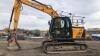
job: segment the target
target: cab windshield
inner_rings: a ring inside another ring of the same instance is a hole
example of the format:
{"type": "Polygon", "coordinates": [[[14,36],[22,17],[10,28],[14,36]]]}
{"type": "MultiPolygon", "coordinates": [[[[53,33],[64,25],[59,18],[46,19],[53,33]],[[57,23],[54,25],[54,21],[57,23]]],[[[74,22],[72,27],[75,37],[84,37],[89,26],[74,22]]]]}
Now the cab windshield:
{"type": "Polygon", "coordinates": [[[53,27],[56,28],[61,28],[61,19],[59,18],[60,19],[56,19],[55,18],[53,27]]]}

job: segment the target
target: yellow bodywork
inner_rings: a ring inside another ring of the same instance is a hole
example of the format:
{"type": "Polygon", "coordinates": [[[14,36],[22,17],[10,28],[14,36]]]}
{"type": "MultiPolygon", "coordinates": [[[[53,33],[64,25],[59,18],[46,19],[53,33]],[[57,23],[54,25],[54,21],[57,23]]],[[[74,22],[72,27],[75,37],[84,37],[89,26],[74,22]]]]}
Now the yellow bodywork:
{"type": "Polygon", "coordinates": [[[73,39],[76,40],[84,39],[85,37],[85,28],[83,27],[77,26],[73,26],[72,30],[73,28],[73,39]]]}

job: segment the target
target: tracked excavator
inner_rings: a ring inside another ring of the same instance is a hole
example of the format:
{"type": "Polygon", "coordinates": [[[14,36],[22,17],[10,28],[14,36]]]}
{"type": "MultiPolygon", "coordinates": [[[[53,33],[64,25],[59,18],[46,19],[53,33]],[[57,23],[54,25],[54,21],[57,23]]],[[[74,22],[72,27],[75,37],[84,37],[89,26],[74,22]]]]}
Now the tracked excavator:
{"type": "MultiPolygon", "coordinates": [[[[44,4],[35,0],[14,0],[15,4],[14,2],[14,6],[12,12],[10,21],[9,28],[10,30],[12,20],[14,20],[13,26],[13,30],[11,31],[14,32],[9,35],[11,35],[8,39],[8,46],[11,46],[9,45],[13,43],[17,44],[18,47],[21,48],[18,42],[17,41],[16,36],[15,38],[17,29],[20,13],[20,9],[21,11],[22,4],[24,4],[36,9],[46,13],[51,16],[52,19],[51,20],[49,23],[50,27],[49,25],[49,34],[50,36],[48,40],[43,41],[42,46],[43,52],[48,53],[58,53],[64,51],[82,51],[87,49],[87,45],[84,43],[79,42],[75,42],[75,41],[74,39],[76,35],[74,37],[73,33],[76,33],[72,30],[76,28],[73,28],[72,23],[70,17],[65,16],[61,16],[56,12],[58,11],[56,11],[50,6],[44,4]],[[13,34],[13,38],[12,36],[13,34]],[[9,41],[10,40],[12,41],[9,41]],[[71,47],[73,48],[70,48],[71,47]]],[[[81,31],[81,35],[83,34],[81,31]]],[[[84,30],[83,27],[82,29],[84,30]]]]}

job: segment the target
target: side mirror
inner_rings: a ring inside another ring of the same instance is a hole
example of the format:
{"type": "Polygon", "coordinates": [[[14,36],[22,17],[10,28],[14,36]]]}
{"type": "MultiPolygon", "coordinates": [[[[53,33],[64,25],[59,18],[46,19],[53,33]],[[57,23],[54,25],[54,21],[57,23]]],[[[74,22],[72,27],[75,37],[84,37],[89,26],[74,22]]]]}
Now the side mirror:
{"type": "Polygon", "coordinates": [[[49,22],[48,20],[48,25],[52,24],[51,23],[51,19],[49,22]]]}

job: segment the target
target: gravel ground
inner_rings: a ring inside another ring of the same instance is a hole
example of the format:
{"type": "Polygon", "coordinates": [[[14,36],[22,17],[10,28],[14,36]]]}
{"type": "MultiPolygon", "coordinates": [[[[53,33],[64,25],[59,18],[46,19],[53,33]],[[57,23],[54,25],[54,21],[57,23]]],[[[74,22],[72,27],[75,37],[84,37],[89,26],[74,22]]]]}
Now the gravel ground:
{"type": "Polygon", "coordinates": [[[86,43],[87,43],[89,48],[88,49],[87,51],[83,52],[69,52],[58,54],[46,54],[42,52],[41,45],[42,41],[41,41],[37,39],[37,41],[31,40],[19,41],[20,44],[22,48],[22,50],[15,50],[17,51],[11,50],[7,50],[7,42],[5,41],[0,41],[0,56],[100,56],[99,52],[100,54],[100,41],[86,41],[86,43]]]}

